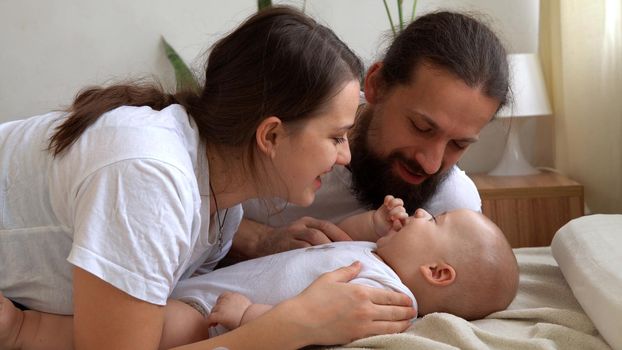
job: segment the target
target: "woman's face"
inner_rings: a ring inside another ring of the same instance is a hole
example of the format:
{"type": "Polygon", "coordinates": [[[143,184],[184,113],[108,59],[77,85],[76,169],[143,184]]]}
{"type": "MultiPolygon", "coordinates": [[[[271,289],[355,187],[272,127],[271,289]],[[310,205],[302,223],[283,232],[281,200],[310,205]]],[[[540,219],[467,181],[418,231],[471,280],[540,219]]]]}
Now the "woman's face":
{"type": "Polygon", "coordinates": [[[355,79],[346,84],[342,90],[330,100],[326,108],[319,114],[307,120],[302,128],[291,133],[281,142],[273,160],[280,177],[277,181],[281,182],[282,191],[281,196],[290,202],[302,206],[308,206],[314,201],[316,191],[322,186],[322,176],[330,171],[335,164],[344,165],[349,163],[351,157],[347,138],[347,134],[353,125],[359,102],[360,85],[355,79]]]}

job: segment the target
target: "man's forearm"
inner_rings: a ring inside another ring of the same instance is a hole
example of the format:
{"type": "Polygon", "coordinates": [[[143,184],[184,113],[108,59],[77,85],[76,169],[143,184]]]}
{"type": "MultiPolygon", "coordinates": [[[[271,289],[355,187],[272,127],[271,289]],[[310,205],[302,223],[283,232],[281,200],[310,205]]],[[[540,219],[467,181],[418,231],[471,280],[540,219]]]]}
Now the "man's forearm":
{"type": "Polygon", "coordinates": [[[231,250],[228,255],[229,258],[240,260],[246,260],[259,257],[264,255],[259,251],[260,242],[264,240],[266,235],[267,235],[272,231],[272,227],[247,219],[243,219],[240,224],[238,230],[233,239],[231,250]]]}

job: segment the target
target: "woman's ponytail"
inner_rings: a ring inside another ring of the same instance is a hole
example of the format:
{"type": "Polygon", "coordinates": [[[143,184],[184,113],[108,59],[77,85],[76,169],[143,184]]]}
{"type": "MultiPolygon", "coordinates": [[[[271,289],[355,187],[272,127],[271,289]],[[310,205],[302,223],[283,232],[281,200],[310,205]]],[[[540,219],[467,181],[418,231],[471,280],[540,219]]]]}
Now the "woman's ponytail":
{"type": "Polygon", "coordinates": [[[86,129],[97,121],[102,114],[121,106],[148,106],[155,110],[161,110],[172,104],[177,103],[177,98],[173,95],[165,93],[160,85],[154,82],[146,83],[121,84],[108,87],[92,87],[81,91],[73,102],[72,106],[68,109],[69,115],[61,125],[57,127],[49,143],[49,148],[54,156],[59,155],[75,142],[86,129]]]}

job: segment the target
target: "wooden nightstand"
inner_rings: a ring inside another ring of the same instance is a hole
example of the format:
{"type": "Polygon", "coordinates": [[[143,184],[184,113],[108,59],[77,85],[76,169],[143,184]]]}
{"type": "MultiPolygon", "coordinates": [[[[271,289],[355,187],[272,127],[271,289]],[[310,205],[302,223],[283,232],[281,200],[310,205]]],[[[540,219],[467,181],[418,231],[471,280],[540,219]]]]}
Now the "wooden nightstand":
{"type": "Polygon", "coordinates": [[[477,187],[482,200],[482,212],[493,220],[504,232],[512,247],[548,246],[557,230],[571,219],[584,215],[584,198],[582,185],[562,175],[551,172],[544,172],[540,174],[523,176],[493,176],[482,174],[470,174],[477,187]]]}

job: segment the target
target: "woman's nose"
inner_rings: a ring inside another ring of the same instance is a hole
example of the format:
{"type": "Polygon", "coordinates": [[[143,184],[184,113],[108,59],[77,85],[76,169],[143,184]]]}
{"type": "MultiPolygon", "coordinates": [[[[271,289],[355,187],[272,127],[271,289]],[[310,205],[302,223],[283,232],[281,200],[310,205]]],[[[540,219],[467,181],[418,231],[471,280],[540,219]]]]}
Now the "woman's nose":
{"type": "Polygon", "coordinates": [[[336,164],[341,165],[346,165],[350,163],[351,157],[349,143],[346,138],[346,141],[340,144],[339,143],[339,147],[337,155],[336,164]]]}

